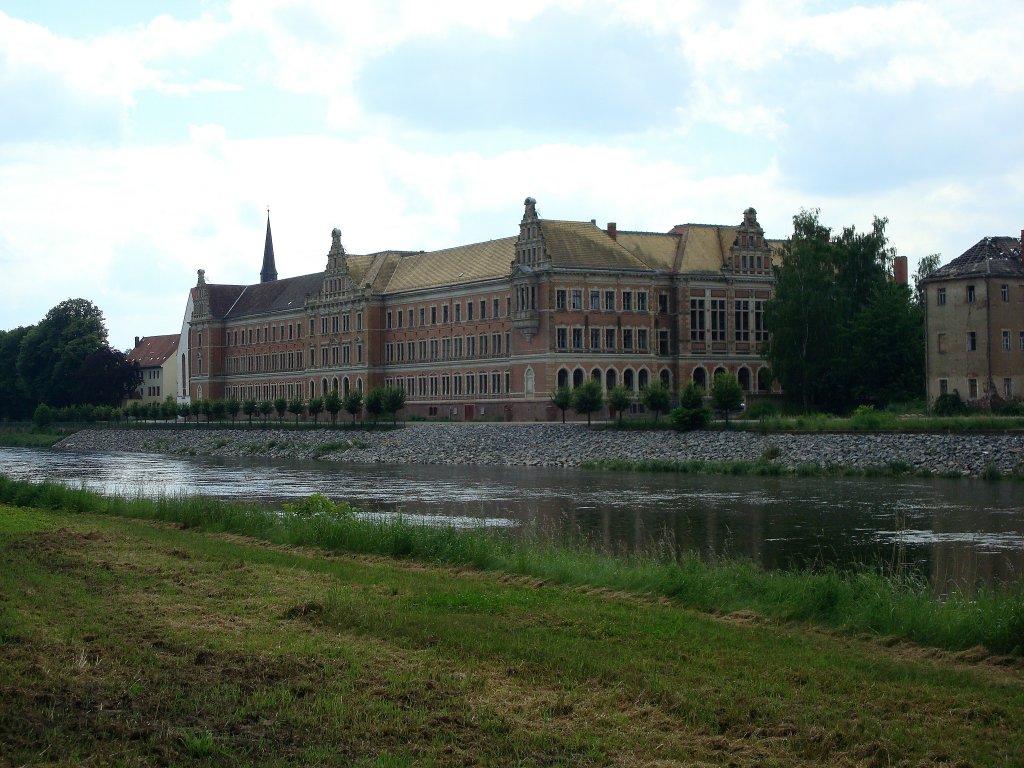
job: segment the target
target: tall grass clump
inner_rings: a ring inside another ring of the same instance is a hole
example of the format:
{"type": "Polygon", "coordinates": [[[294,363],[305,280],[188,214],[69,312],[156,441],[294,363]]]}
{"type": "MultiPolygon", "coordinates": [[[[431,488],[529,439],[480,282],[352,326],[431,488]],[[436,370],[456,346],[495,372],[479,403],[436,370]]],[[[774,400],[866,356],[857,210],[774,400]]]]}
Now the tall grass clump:
{"type": "Polygon", "coordinates": [[[242,534],[280,544],[319,547],[332,552],[368,554],[523,575],[554,584],[583,585],[668,598],[688,608],[714,612],[754,611],[763,617],[896,637],[955,651],[981,645],[994,653],[1024,655],[1024,586],[982,592],[976,596],[956,593],[942,600],[934,596],[924,581],[875,569],[764,571],[749,561],[703,561],[694,555],[677,552],[670,546],[644,554],[609,555],[581,546],[568,546],[534,535],[518,539],[487,530],[413,524],[401,516],[373,516],[319,495],[287,505],[281,511],[205,497],[133,498],[103,495],[58,484],[15,481],[0,474],[0,503],[75,513],[112,515],[177,523],[196,530],[242,534]]]}

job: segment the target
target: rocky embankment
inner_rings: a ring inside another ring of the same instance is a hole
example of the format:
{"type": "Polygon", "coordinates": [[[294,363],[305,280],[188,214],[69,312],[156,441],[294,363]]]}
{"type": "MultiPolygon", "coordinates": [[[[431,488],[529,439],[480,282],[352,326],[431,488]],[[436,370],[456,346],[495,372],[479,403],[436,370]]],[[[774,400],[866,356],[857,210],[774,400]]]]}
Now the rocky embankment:
{"type": "Polygon", "coordinates": [[[1024,472],[1024,434],[905,434],[815,433],[803,434],[708,431],[678,433],[671,431],[621,431],[589,428],[578,424],[465,424],[415,423],[399,429],[374,431],[257,429],[119,430],[82,430],[56,445],[63,450],[151,452],[181,455],[318,459],[333,462],[506,465],[556,467],[571,467],[598,460],[753,461],[766,457],[788,468],[808,464],[861,468],[886,467],[896,463],[937,473],[981,474],[991,465],[1003,473],[1024,472]]]}

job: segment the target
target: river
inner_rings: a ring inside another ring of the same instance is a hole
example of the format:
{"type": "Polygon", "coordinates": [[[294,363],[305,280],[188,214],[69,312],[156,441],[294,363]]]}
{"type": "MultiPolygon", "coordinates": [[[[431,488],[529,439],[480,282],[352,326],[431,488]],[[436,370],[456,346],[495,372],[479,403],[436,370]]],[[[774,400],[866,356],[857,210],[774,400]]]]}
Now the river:
{"type": "Polygon", "coordinates": [[[746,557],[768,569],[811,564],[844,566],[856,561],[909,569],[927,578],[937,592],[1024,581],[1024,487],[1013,481],[994,482],[972,479],[777,478],[601,472],[581,470],[514,467],[331,464],[313,461],[189,458],[139,453],[82,453],[0,447],[0,471],[16,479],[50,479],[107,492],[150,495],[195,493],[263,501],[272,504],[318,492],[374,512],[400,513],[423,523],[488,526],[579,541],[613,552],[696,552],[705,557],[746,557]]]}

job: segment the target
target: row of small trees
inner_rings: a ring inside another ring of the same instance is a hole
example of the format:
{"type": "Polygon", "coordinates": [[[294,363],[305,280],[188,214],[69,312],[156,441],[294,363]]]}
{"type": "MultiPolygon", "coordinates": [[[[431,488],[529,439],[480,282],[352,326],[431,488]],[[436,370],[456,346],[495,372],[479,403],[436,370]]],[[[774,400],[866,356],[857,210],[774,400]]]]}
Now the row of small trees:
{"type": "MultiPolygon", "coordinates": [[[[591,378],[576,388],[559,387],[551,395],[551,402],[561,410],[562,422],[565,423],[565,411],[570,408],[580,415],[586,415],[589,426],[593,414],[607,406],[612,414],[617,415],[618,421],[622,425],[623,414],[637,398],[633,392],[622,384],[614,386],[605,394],[600,382],[591,378]]],[[[671,417],[674,427],[681,429],[696,429],[705,426],[709,417],[709,410],[704,406],[705,390],[700,386],[692,383],[679,392],[677,407],[671,410],[671,417]]],[[[739,409],[743,401],[743,391],[736,376],[730,373],[720,373],[714,379],[710,394],[713,408],[728,421],[729,414],[739,409]]],[[[672,405],[672,393],[666,385],[659,381],[653,381],[640,391],[639,400],[648,410],[654,413],[656,424],[662,414],[668,412],[672,405]]]]}
{"type": "Polygon", "coordinates": [[[353,423],[363,411],[375,421],[384,414],[397,421],[397,413],[405,407],[405,391],[399,386],[373,388],[365,396],[357,389],[343,395],[334,390],[321,397],[314,397],[307,401],[298,397],[259,401],[255,399],[238,400],[194,399],[187,403],[177,403],[171,395],[162,402],[142,403],[136,400],[123,408],[80,406],[56,409],[41,403],[36,409],[33,419],[38,426],[46,426],[54,422],[85,421],[171,421],[182,417],[187,424],[190,419],[222,422],[229,419],[234,424],[241,415],[251,424],[254,417],[266,423],[273,413],[281,423],[287,414],[292,414],[297,422],[304,415],[310,416],[316,425],[321,414],[327,413],[333,426],[342,410],[351,416],[353,423]]]}

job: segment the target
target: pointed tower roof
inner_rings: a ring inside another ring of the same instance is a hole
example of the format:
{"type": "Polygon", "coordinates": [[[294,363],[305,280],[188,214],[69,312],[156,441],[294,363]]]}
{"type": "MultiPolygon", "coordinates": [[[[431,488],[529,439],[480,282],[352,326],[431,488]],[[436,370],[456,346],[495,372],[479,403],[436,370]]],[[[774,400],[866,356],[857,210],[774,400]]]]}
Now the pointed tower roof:
{"type": "Polygon", "coordinates": [[[278,276],[275,261],[270,222],[268,210],[266,236],[264,253],[262,269],[260,275],[262,283],[277,281],[278,276]]]}

